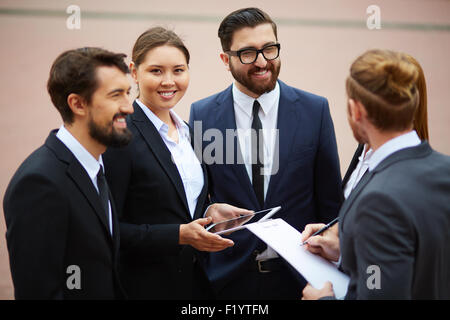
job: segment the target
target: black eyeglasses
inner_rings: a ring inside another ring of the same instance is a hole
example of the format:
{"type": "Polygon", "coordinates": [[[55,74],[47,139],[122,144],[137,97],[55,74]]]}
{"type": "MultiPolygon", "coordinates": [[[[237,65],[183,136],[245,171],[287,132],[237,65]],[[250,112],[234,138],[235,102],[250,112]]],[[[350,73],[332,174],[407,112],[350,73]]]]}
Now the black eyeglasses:
{"type": "Polygon", "coordinates": [[[233,56],[238,56],[242,64],[250,64],[254,63],[257,59],[260,52],[266,60],[273,60],[278,58],[280,50],[280,44],[278,43],[276,44],[268,45],[259,50],[251,48],[234,51],[226,51],[226,53],[233,56]]]}

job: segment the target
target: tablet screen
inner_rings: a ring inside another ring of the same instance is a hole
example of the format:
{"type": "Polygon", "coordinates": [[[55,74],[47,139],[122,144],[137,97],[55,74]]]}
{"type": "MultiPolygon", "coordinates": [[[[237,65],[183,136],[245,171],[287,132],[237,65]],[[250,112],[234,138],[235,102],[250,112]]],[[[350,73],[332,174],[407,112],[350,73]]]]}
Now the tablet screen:
{"type": "Polygon", "coordinates": [[[245,215],[231,219],[222,221],[220,222],[214,223],[206,227],[207,231],[218,234],[222,234],[238,230],[243,229],[245,224],[258,221],[259,218],[266,220],[282,208],[280,207],[271,208],[255,212],[251,214],[245,215]]]}

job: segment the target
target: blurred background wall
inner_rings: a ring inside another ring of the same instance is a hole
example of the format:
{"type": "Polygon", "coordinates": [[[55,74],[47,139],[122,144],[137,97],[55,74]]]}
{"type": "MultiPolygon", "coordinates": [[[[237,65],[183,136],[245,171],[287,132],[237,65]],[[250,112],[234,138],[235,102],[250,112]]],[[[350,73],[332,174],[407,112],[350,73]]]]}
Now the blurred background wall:
{"type": "MultiPolygon", "coordinates": [[[[46,91],[46,83],[51,64],[62,51],[83,46],[96,46],[130,55],[135,39],[148,28],[157,25],[169,27],[182,36],[191,54],[190,72],[191,80],[189,90],[174,110],[188,121],[190,103],[222,90],[233,80],[219,59],[220,47],[217,30],[221,20],[230,12],[243,7],[256,6],[269,13],[278,25],[279,40],[282,45],[280,78],[288,84],[327,97],[329,101],[337,138],[342,174],[346,169],[357,145],[347,123],[344,83],[351,61],[369,48],[384,48],[407,52],[416,58],[424,69],[428,87],[430,141],[435,150],[450,155],[450,88],[448,81],[450,66],[450,0],[262,0],[254,1],[242,0],[210,1],[206,0],[170,1],[136,0],[120,1],[30,0],[12,1],[0,0],[0,89],[0,147],[2,151],[0,170],[0,193],[2,200],[8,182],[19,165],[31,152],[42,144],[51,129],[59,127],[62,122],[46,91]],[[78,6],[81,11],[80,28],[71,29],[66,26],[71,14],[65,11],[72,5],[78,6]],[[367,25],[374,13],[365,11],[372,4],[380,8],[381,29],[369,29],[367,25]]],[[[5,236],[5,223],[3,213],[0,219],[0,299],[14,299],[5,236]]]]}

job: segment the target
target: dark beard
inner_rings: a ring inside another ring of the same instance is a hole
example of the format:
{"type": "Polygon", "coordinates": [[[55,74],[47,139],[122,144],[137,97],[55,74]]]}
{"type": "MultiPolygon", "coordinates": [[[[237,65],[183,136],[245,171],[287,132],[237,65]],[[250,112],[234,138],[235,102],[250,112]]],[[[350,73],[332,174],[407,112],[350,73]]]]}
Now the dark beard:
{"type": "Polygon", "coordinates": [[[255,84],[251,79],[251,74],[260,70],[262,68],[255,67],[249,70],[246,75],[239,73],[230,62],[230,70],[235,80],[237,81],[249,90],[259,96],[263,94],[271,91],[275,88],[279,73],[281,64],[279,64],[276,66],[272,63],[268,63],[266,68],[271,72],[271,77],[269,83],[265,85],[255,84]]]}
{"type": "MultiPolygon", "coordinates": [[[[89,133],[91,137],[100,143],[108,147],[123,147],[127,145],[131,141],[132,135],[131,131],[127,128],[121,130],[122,132],[117,131],[114,127],[113,124],[114,119],[104,128],[98,125],[90,118],[88,125],[89,129],[89,133]],[[109,134],[107,128],[112,128],[111,134],[110,132],[109,134]]],[[[117,114],[113,117],[115,118],[121,114],[117,114]]]]}

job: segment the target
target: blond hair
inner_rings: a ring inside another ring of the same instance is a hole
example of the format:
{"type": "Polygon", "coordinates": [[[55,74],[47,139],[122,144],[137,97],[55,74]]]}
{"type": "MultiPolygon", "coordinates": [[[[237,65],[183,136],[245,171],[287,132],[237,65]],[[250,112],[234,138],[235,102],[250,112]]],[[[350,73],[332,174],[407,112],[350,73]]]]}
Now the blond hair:
{"type": "Polygon", "coordinates": [[[355,60],[350,69],[350,74],[347,79],[346,84],[347,93],[349,97],[362,103],[367,111],[369,120],[380,130],[389,131],[403,131],[413,127],[412,125],[418,101],[418,92],[416,84],[419,73],[416,67],[407,59],[406,55],[398,52],[376,49],[378,50],[369,50],[355,60]]]}

